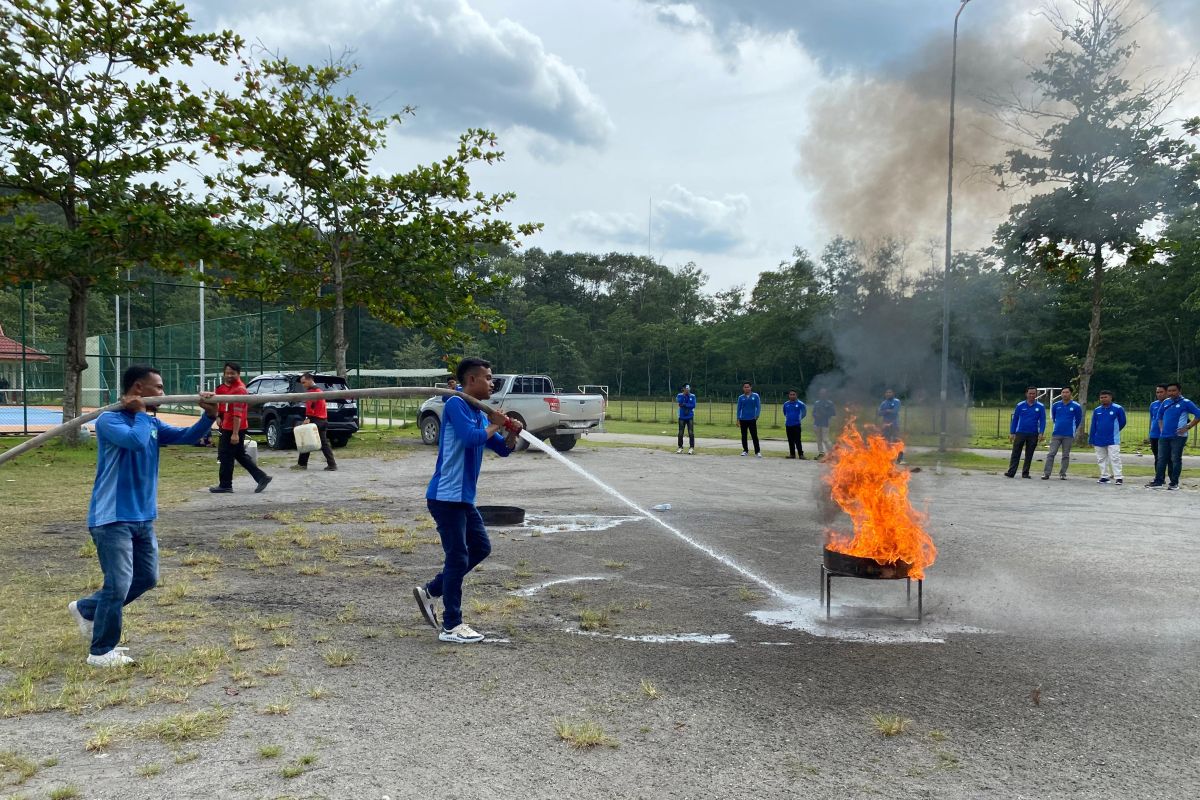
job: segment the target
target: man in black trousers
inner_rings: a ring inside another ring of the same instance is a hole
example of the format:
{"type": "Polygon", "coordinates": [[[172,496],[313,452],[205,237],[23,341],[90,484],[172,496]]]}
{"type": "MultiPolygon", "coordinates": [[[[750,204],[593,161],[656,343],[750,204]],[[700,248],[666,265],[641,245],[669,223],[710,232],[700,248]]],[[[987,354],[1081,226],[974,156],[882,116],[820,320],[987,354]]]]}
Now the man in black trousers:
{"type": "MultiPolygon", "coordinates": [[[[321,451],[327,463],[324,471],[336,471],[337,467],[327,434],[328,417],[326,400],[319,398],[306,402],[305,415],[305,421],[297,422],[297,426],[306,422],[317,425],[321,444],[321,451]]],[[[322,390],[317,386],[313,374],[306,371],[298,380],[307,392],[320,394],[322,390]]],[[[291,468],[294,470],[306,470],[310,454],[306,452],[301,452],[298,458],[298,463],[291,468]]]]}
{"type": "Polygon", "coordinates": [[[1021,453],[1024,448],[1024,461],[1022,471],[1022,478],[1031,478],[1030,471],[1032,460],[1040,438],[1044,431],[1046,423],[1046,410],[1044,405],[1037,400],[1038,389],[1029,386],[1026,391],[1026,399],[1015,406],[1010,423],[1010,439],[1013,444],[1008,471],[1004,474],[1009,478],[1014,478],[1021,459],[1021,453]]]}
{"type": "MultiPolygon", "coordinates": [[[[214,493],[231,493],[235,461],[250,473],[256,484],[255,493],[262,492],[273,479],[252,461],[245,451],[245,432],[248,426],[248,404],[225,401],[218,406],[220,438],[218,446],[219,484],[209,489],[214,493]]],[[[226,362],[223,371],[223,382],[214,393],[219,396],[248,395],[246,385],[242,382],[240,365],[234,362],[226,362]]]]}

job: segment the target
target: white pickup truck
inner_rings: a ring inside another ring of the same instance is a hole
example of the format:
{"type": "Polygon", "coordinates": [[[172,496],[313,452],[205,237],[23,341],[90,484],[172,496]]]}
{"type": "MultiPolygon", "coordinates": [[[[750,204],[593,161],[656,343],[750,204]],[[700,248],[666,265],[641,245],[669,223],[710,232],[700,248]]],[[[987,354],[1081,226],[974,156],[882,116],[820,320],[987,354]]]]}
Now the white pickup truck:
{"type": "MultiPolygon", "coordinates": [[[[583,434],[590,431],[602,430],[607,398],[601,394],[559,394],[549,377],[538,375],[493,375],[493,395],[488,403],[497,407],[508,416],[518,420],[534,435],[542,439],[548,439],[555,449],[562,452],[572,449],[583,434]]],[[[426,445],[436,445],[439,439],[444,400],[440,395],[425,401],[419,409],[418,422],[422,440],[426,445]]],[[[528,445],[521,439],[521,449],[528,445]]]]}

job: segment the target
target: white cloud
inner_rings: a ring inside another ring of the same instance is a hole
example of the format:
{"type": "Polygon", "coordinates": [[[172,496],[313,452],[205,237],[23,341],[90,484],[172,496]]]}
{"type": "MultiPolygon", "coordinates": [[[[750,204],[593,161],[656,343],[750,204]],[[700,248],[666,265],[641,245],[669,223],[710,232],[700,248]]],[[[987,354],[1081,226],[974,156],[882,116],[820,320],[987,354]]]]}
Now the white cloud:
{"type": "Polygon", "coordinates": [[[653,213],[649,219],[625,212],[608,212],[586,211],[573,214],[569,224],[574,231],[595,241],[611,245],[630,245],[646,243],[649,224],[654,251],[686,251],[692,253],[723,253],[736,249],[747,241],[746,226],[750,208],[750,199],[744,194],[726,195],[720,198],[705,197],[677,184],[671,187],[666,198],[653,203],[653,213]]]}

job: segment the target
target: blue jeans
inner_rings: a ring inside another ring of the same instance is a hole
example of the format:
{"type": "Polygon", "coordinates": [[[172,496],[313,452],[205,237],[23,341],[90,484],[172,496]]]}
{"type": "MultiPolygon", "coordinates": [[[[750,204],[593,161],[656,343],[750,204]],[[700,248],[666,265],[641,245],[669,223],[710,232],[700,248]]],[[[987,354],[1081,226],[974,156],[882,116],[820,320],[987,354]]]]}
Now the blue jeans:
{"type": "Polygon", "coordinates": [[[1155,464],[1156,469],[1154,482],[1161,485],[1168,476],[1170,485],[1177,485],[1181,476],[1183,450],[1187,440],[1186,436],[1163,437],[1159,439],[1158,449],[1155,464]]]}
{"type": "Polygon", "coordinates": [[[462,585],[464,577],[490,554],[491,547],[481,515],[473,504],[432,500],[427,500],[427,506],[436,524],[445,554],[444,570],[425,586],[430,595],[443,598],[443,629],[450,630],[462,623],[461,605],[462,601],[462,585]]]}
{"type": "Polygon", "coordinates": [[[102,655],[114,649],[121,639],[123,607],[136,599],[156,585],[158,577],[158,548],[153,522],[117,522],[90,529],[104,577],[104,584],[95,594],[77,601],[77,607],[82,616],[94,623],[90,654],[102,655]]]}

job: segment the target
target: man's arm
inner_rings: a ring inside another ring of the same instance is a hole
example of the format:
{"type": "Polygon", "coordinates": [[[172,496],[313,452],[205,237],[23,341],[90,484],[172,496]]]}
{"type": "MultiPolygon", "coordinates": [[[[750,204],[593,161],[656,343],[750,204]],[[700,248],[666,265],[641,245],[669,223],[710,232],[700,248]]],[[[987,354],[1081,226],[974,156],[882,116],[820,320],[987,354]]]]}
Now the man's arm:
{"type": "Polygon", "coordinates": [[[1017,408],[1015,406],[1010,419],[1010,436],[1014,436],[1017,432],[1017,423],[1019,407],[1019,403],[1017,408]]]}
{"type": "Polygon", "coordinates": [[[144,448],[149,441],[154,424],[150,416],[143,411],[136,413],[132,427],[126,423],[117,413],[104,413],[96,420],[96,431],[99,438],[120,448],[130,450],[138,450],[144,448]]]}
{"type": "Polygon", "coordinates": [[[502,457],[507,457],[513,450],[509,448],[505,438],[500,432],[495,432],[485,440],[485,446],[502,457]]]}
{"type": "Polygon", "coordinates": [[[1118,410],[1118,425],[1120,430],[1123,430],[1126,426],[1127,420],[1127,416],[1123,407],[1118,410]]]}
{"type": "Polygon", "coordinates": [[[491,415],[492,423],[486,429],[477,427],[474,418],[470,415],[466,401],[459,398],[451,398],[443,412],[444,423],[450,426],[454,430],[456,437],[466,445],[471,447],[484,445],[489,437],[499,430],[499,426],[491,415]]]}
{"type": "Polygon", "coordinates": [[[158,442],[160,447],[177,444],[195,444],[202,440],[209,431],[217,417],[217,407],[213,399],[214,395],[208,391],[200,394],[201,400],[200,406],[204,413],[198,421],[188,428],[182,428],[169,425],[156,418],[152,421],[158,429],[158,442]]]}
{"type": "Polygon", "coordinates": [[[1044,434],[1044,432],[1046,425],[1046,417],[1044,405],[1038,412],[1038,433],[1039,437],[1044,434]]]}

